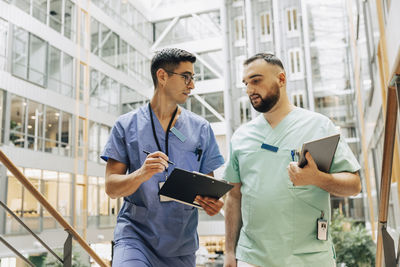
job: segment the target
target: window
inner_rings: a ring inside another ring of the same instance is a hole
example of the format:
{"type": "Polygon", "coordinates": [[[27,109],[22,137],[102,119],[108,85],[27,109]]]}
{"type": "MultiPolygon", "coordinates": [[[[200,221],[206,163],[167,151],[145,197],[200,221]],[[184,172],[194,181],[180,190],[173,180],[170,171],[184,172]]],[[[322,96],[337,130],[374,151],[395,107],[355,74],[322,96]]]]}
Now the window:
{"type": "Polygon", "coordinates": [[[103,74],[94,69],[91,69],[90,86],[90,105],[102,110],[106,112],[110,112],[114,114],[119,114],[119,104],[120,84],[114,80],[103,74]]]}
{"type": "Polygon", "coordinates": [[[136,66],[136,58],[139,53],[133,48],[134,47],[129,46],[129,55],[128,70],[128,74],[132,76],[135,76],[136,71],[137,73],[136,66]]]}
{"type": "MultiPolygon", "coordinates": [[[[206,102],[217,112],[223,117],[224,117],[224,101],[223,92],[216,92],[214,93],[209,93],[201,95],[206,102]]],[[[205,114],[204,118],[208,120],[210,122],[220,122],[221,120],[213,113],[203,105],[205,109],[205,114]]]]}
{"type": "Polygon", "coordinates": [[[10,143],[15,146],[20,147],[25,147],[25,137],[26,135],[25,128],[26,108],[27,104],[26,100],[16,95],[11,96],[10,127],[10,143]]]}
{"type": "Polygon", "coordinates": [[[82,159],[84,156],[84,154],[86,146],[86,138],[85,140],[86,134],[86,119],[81,117],[79,117],[78,128],[78,158],[82,159]]]}
{"type": "MultiPolygon", "coordinates": [[[[96,177],[88,177],[88,184],[89,182],[88,189],[88,216],[98,216],[98,180],[97,182],[98,178],[96,177]]],[[[90,217],[89,220],[90,222],[90,217]]]]}
{"type": "Polygon", "coordinates": [[[295,106],[303,108],[305,107],[304,103],[303,94],[301,93],[293,93],[292,96],[292,102],[295,106]]]}
{"type": "Polygon", "coordinates": [[[4,110],[4,91],[0,89],[0,144],[4,142],[3,138],[4,130],[3,126],[4,120],[3,114],[4,110]]]}
{"type": "Polygon", "coordinates": [[[87,18],[88,16],[86,12],[81,9],[80,12],[80,46],[83,48],[87,48],[88,40],[87,41],[88,35],[87,37],[88,29],[88,25],[87,18]]]}
{"type": "Polygon", "coordinates": [[[62,53],[62,68],[61,79],[62,83],[61,88],[61,94],[65,95],[66,96],[73,97],[74,95],[74,66],[74,62],[73,57],[64,53],[62,53]]]}
{"type": "Polygon", "coordinates": [[[20,28],[16,27],[14,28],[13,45],[13,57],[12,64],[13,62],[12,70],[13,74],[21,78],[26,79],[41,86],[45,86],[46,76],[47,48],[47,43],[43,40],[33,35],[20,28]]]}
{"type": "MultiPolygon", "coordinates": [[[[63,217],[70,221],[71,203],[71,175],[68,173],[61,173],[54,171],[26,168],[18,168],[29,180],[34,186],[37,189],[43,194],[53,207],[57,209],[63,217]]],[[[42,231],[40,222],[43,221],[43,229],[56,228],[56,222],[45,208],[41,208],[40,204],[32,194],[25,188],[21,184],[13,175],[12,173],[7,170],[8,185],[7,192],[7,206],[22,219],[30,227],[35,231],[42,231]]],[[[11,215],[7,215],[6,229],[6,233],[24,233],[26,232],[16,221],[11,215]]]]}
{"type": "Polygon", "coordinates": [[[91,18],[91,29],[90,27],[91,33],[91,53],[98,55],[99,53],[99,47],[100,29],[100,24],[97,20],[92,17],[91,18]]]}
{"type": "Polygon", "coordinates": [[[43,145],[43,105],[33,101],[28,101],[27,126],[27,148],[32,149],[36,151],[42,151],[43,145]]]}
{"type": "Polygon", "coordinates": [[[304,78],[303,75],[303,67],[301,50],[298,48],[294,48],[296,49],[290,49],[288,55],[289,65],[289,69],[290,79],[295,80],[304,78]]]}
{"type": "MultiPolygon", "coordinates": [[[[58,189],[58,173],[54,171],[48,171],[44,170],[43,173],[43,194],[53,207],[57,209],[58,189]]],[[[43,209],[43,228],[46,229],[56,228],[56,221],[50,214],[46,209],[43,209]]]]}
{"type": "Polygon", "coordinates": [[[79,174],[75,176],[77,177],[76,178],[75,197],[75,214],[77,229],[79,231],[83,230],[83,222],[85,216],[86,218],[87,214],[87,210],[84,210],[84,190],[86,190],[86,187],[84,181],[84,176],[79,174]]]}
{"type": "Polygon", "coordinates": [[[102,46],[101,51],[103,60],[109,64],[115,67],[117,67],[118,63],[117,60],[119,36],[113,32],[110,31],[108,35],[104,36],[103,35],[102,46]]]}
{"type": "Polygon", "coordinates": [[[90,121],[89,126],[89,155],[88,159],[92,161],[97,162],[99,161],[99,124],[98,124],[94,122],[90,121]]]}
{"type": "Polygon", "coordinates": [[[249,100],[248,97],[245,96],[240,98],[240,112],[241,124],[245,123],[251,120],[251,109],[250,105],[251,105],[249,100]]]}
{"type": "Polygon", "coordinates": [[[72,147],[72,143],[71,139],[72,133],[72,115],[68,113],[62,111],[61,128],[60,144],[59,151],[60,155],[67,156],[71,156],[73,150],[72,147]]]}
{"type": "MultiPolygon", "coordinates": [[[[40,205],[37,199],[25,188],[23,188],[23,205],[21,213],[21,217],[23,217],[25,222],[32,230],[36,231],[40,230],[40,224],[39,220],[40,212],[40,205]]],[[[40,191],[40,183],[42,172],[40,169],[32,169],[26,168],[24,172],[25,175],[34,186],[36,189],[40,191]]]]}
{"type": "Polygon", "coordinates": [[[61,214],[67,220],[71,218],[71,203],[72,183],[71,174],[67,173],[59,173],[59,185],[58,183],[59,189],[58,206],[58,210],[61,214]]]}
{"type": "Polygon", "coordinates": [[[235,7],[243,6],[244,1],[242,0],[233,0],[232,6],[235,7]]]}
{"type": "Polygon", "coordinates": [[[29,14],[30,12],[30,1],[26,0],[13,0],[12,3],[19,8],[25,12],[29,14]]]}
{"type": "Polygon", "coordinates": [[[234,19],[234,24],[235,30],[234,28],[235,36],[235,46],[243,46],[245,43],[245,31],[244,18],[242,17],[238,17],[234,19]]]}
{"type": "Polygon", "coordinates": [[[6,67],[7,54],[8,32],[8,22],[0,18],[0,70],[4,70],[6,67]]]}
{"type": "Polygon", "coordinates": [[[118,69],[126,73],[128,72],[129,56],[128,49],[129,51],[130,46],[124,40],[120,39],[119,46],[118,59],[119,57],[118,64],[118,69]]]}
{"type": "Polygon", "coordinates": [[[45,126],[45,151],[51,153],[58,154],[59,134],[59,128],[60,124],[59,122],[60,114],[59,110],[55,109],[51,107],[46,107],[45,126]]]}
{"type": "Polygon", "coordinates": [[[286,10],[287,31],[289,37],[290,36],[293,36],[298,35],[299,31],[298,30],[298,24],[297,9],[295,8],[291,8],[286,10]]]}
{"type": "Polygon", "coordinates": [[[105,192],[105,179],[101,177],[100,179],[99,177],[99,194],[100,198],[99,202],[100,210],[100,216],[108,216],[109,214],[109,198],[105,192]]]}
{"type": "Polygon", "coordinates": [[[47,43],[43,40],[39,38],[34,35],[30,34],[29,57],[29,68],[28,78],[30,81],[43,86],[45,85],[46,73],[47,43]]]}
{"type": "Polygon", "coordinates": [[[79,72],[80,70],[79,79],[79,98],[82,102],[83,101],[85,100],[85,96],[87,81],[86,83],[87,77],[87,65],[82,62],[79,65],[79,72]]]}
{"type": "Polygon", "coordinates": [[[61,51],[58,49],[50,45],[49,50],[49,54],[48,59],[49,57],[48,70],[48,79],[47,88],[54,91],[59,92],[61,92],[61,66],[62,68],[61,61],[61,51]]]}
{"type": "Polygon", "coordinates": [[[263,41],[271,41],[272,39],[272,32],[271,15],[269,12],[265,12],[260,14],[260,40],[263,41]]]}
{"type": "MultiPolygon", "coordinates": [[[[20,216],[22,215],[23,206],[22,205],[23,197],[22,199],[23,189],[21,183],[15,178],[11,172],[7,169],[8,182],[7,199],[7,206],[15,213],[20,216]]],[[[8,213],[5,214],[7,214],[6,231],[8,233],[17,233],[21,231],[21,227],[19,223],[8,213]]]]}
{"type": "Polygon", "coordinates": [[[244,87],[243,80],[243,71],[244,67],[243,64],[245,60],[245,56],[238,56],[235,61],[236,71],[236,86],[241,88],[244,87]]]}
{"type": "Polygon", "coordinates": [[[73,28],[74,26],[73,22],[75,21],[75,11],[74,4],[69,0],[65,0],[64,2],[65,6],[64,15],[64,36],[72,40],[74,39],[74,32],[73,28]]]}
{"type": "Polygon", "coordinates": [[[135,90],[123,85],[121,85],[121,99],[129,99],[129,102],[126,102],[122,104],[122,113],[126,113],[130,111],[135,110],[140,107],[146,104],[148,100],[149,99],[140,94],[136,91],[135,90]]]}
{"type": "Polygon", "coordinates": [[[12,68],[12,73],[17,76],[22,78],[27,79],[28,59],[29,33],[21,28],[14,27],[13,38],[13,45],[12,68]]]}
{"type": "Polygon", "coordinates": [[[72,115],[48,106],[43,105],[33,101],[25,99],[15,95],[11,95],[10,139],[10,144],[18,147],[27,148],[39,151],[43,151],[51,153],[58,154],[65,156],[70,156],[70,146],[71,142],[70,138],[72,122],[72,115]]]}
{"type": "Polygon", "coordinates": [[[61,33],[62,25],[62,5],[60,1],[58,0],[49,0],[50,5],[49,18],[49,26],[58,32],[61,33]]]}

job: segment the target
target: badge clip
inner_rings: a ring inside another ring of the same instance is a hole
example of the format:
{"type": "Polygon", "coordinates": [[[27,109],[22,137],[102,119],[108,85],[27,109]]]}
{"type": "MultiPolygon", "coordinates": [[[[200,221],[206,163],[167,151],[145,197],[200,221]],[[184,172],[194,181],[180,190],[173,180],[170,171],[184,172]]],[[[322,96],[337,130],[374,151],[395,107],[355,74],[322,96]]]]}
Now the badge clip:
{"type": "Polygon", "coordinates": [[[320,240],[324,241],[328,240],[328,224],[327,220],[324,219],[324,213],[325,212],[321,211],[321,217],[317,219],[317,239],[320,240]]]}

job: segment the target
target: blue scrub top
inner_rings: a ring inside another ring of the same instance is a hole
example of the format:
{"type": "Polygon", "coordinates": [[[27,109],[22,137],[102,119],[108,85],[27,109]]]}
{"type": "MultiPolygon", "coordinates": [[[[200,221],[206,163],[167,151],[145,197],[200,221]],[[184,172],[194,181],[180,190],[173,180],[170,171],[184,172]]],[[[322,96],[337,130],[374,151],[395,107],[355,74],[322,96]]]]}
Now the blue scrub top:
{"type": "MultiPolygon", "coordinates": [[[[142,184],[135,193],[124,198],[124,203],[118,215],[114,236],[114,241],[134,239],[138,239],[155,251],[158,255],[172,257],[186,255],[193,253],[198,249],[198,237],[197,233],[198,213],[196,208],[173,201],[167,202],[160,202],[158,193],[159,189],[159,182],[165,182],[166,171],[155,175],[150,179],[142,184]]],[[[175,167],[207,174],[221,166],[224,162],[223,158],[219,151],[214,134],[209,123],[201,117],[181,107],[181,113],[169,134],[169,159],[176,164],[168,167],[168,175],[175,167]],[[202,152],[200,159],[198,153],[201,148],[202,152]]],[[[106,161],[110,158],[128,165],[128,173],[133,172],[141,167],[147,156],[142,150],[154,152],[158,150],[153,134],[148,106],[147,104],[139,109],[120,116],[112,129],[111,134],[102,154],[101,158],[106,161]]],[[[153,114],[155,129],[161,148],[165,153],[165,133],[157,117],[153,114]]]]}

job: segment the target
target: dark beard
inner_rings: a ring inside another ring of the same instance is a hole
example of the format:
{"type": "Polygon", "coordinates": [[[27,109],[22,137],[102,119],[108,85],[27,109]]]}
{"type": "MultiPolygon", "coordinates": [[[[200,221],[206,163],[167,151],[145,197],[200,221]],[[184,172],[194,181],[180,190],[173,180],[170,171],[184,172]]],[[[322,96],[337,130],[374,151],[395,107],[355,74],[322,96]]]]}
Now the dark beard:
{"type": "Polygon", "coordinates": [[[279,87],[275,85],[273,94],[268,96],[268,95],[264,98],[262,98],[259,94],[255,94],[260,98],[261,102],[256,108],[250,98],[250,101],[252,105],[255,110],[261,113],[265,113],[271,110],[276,104],[280,98],[280,94],[279,87]]]}

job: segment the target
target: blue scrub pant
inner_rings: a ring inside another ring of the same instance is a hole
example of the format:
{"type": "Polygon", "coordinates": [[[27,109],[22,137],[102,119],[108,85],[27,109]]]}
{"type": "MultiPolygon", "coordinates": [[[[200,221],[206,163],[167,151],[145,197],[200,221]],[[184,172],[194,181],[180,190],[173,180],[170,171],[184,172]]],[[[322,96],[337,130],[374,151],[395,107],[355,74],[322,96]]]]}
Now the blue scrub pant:
{"type": "Polygon", "coordinates": [[[112,267],[173,267],[195,267],[196,260],[195,253],[183,256],[173,257],[162,257],[157,255],[149,248],[139,240],[135,239],[132,239],[128,241],[117,241],[114,247],[114,250],[112,267]]]}

